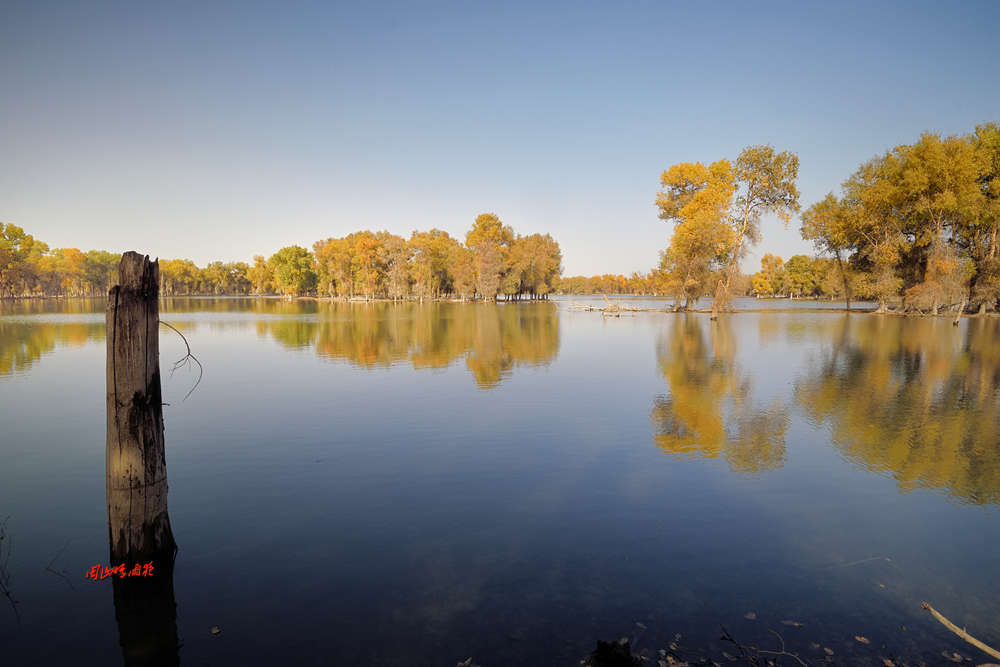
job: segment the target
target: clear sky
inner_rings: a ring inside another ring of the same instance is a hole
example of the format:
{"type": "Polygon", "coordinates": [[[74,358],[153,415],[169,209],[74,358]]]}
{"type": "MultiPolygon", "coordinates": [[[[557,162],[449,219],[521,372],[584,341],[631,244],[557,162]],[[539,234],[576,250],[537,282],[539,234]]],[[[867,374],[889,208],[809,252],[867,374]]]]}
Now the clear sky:
{"type": "MultiPolygon", "coordinates": [[[[923,131],[966,135],[982,122],[1000,120],[1000,2],[896,2],[499,2],[61,2],[0,0],[0,217],[53,246],[140,252],[163,258],[189,258],[198,265],[242,259],[365,229],[401,234],[438,227],[462,239],[479,213],[494,212],[519,233],[549,232],[562,246],[565,275],[649,271],[670,238],[670,225],[658,220],[654,201],[661,173],[674,163],[736,158],[747,145],[764,144],[798,153],[803,208],[835,190],[864,161],[898,144],[916,142],[923,131]]],[[[769,220],[757,254],[812,254],[794,221],[788,231],[769,220]]]]}

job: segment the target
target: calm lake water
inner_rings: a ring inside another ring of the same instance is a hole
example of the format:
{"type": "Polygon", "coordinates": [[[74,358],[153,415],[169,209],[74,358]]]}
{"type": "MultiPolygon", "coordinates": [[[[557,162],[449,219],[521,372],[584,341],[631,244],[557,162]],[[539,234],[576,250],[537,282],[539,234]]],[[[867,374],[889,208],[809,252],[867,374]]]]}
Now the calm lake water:
{"type": "MultiPolygon", "coordinates": [[[[453,665],[471,656],[478,665],[578,665],[599,640],[626,638],[652,655],[675,640],[724,665],[733,645],[719,641],[721,623],[739,642],[778,651],[779,640],[808,663],[877,664],[889,658],[949,665],[941,652],[991,662],[920,609],[925,601],[988,645],[1000,646],[1000,320],[908,318],[817,311],[830,305],[799,301],[794,310],[722,315],[645,313],[615,318],[564,309],[567,301],[516,305],[287,302],[268,299],[166,299],[160,317],[184,333],[206,372],[191,396],[198,370],[163,372],[170,518],[179,549],[171,578],[167,567],[149,594],[149,636],[177,637],[171,661],[186,665],[453,665]]],[[[120,665],[137,640],[128,619],[138,614],[115,597],[111,578],[95,581],[83,575],[96,564],[109,565],[105,488],[105,331],[102,299],[0,303],[0,521],[6,518],[0,560],[11,599],[0,597],[0,644],[8,664],[120,665]]],[[[185,353],[179,336],[161,327],[161,364],[166,370],[185,353]]]]}

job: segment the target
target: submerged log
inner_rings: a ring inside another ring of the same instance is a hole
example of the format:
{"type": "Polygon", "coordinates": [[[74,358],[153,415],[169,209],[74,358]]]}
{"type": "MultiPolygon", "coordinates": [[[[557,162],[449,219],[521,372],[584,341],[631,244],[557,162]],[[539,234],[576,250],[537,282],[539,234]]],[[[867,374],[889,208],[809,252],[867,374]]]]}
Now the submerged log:
{"type": "Polygon", "coordinates": [[[946,627],[960,637],[993,657],[1000,659],[1000,651],[996,650],[971,636],[964,629],[960,629],[927,603],[922,603],[921,608],[930,611],[934,617],[942,623],[946,627]]]}
{"type": "Polygon", "coordinates": [[[176,548],[167,512],[167,484],[158,343],[158,263],[133,251],[123,255],[119,269],[119,284],[109,291],[106,316],[107,328],[107,410],[106,483],[109,535],[112,563],[131,565],[165,555],[172,559],[176,548]]]}

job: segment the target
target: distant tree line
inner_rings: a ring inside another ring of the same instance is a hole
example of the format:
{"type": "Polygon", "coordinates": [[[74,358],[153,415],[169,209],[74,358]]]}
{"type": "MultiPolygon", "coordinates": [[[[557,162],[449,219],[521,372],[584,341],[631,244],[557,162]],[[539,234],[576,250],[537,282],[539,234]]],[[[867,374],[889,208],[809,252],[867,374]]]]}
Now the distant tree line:
{"type": "Polygon", "coordinates": [[[556,293],[565,294],[647,295],[655,296],[660,295],[662,286],[658,275],[659,271],[654,270],[648,274],[634,272],[629,276],[610,274],[597,275],[589,277],[579,276],[560,278],[556,284],[556,293]]]}
{"type": "MultiPolygon", "coordinates": [[[[547,234],[518,235],[492,212],[478,216],[463,243],[442,230],[414,231],[409,240],[387,232],[360,231],[341,238],[331,238],[314,243],[312,252],[299,246],[287,246],[267,258],[255,255],[253,264],[216,261],[201,269],[188,259],[160,259],[161,294],[168,296],[199,295],[312,295],[351,298],[455,297],[494,300],[501,295],[507,300],[547,298],[562,273],[560,245],[547,234]]],[[[103,296],[116,281],[120,255],[101,251],[82,252],[75,248],[52,250],[16,226],[0,224],[0,297],[41,296],[103,296]]]]}
{"type": "Polygon", "coordinates": [[[109,287],[117,283],[118,266],[122,255],[99,250],[82,251],[76,248],[57,248],[51,251],[46,243],[38,240],[16,225],[0,223],[0,298],[20,296],[77,296],[106,295],[109,287]]]}
{"type": "Polygon", "coordinates": [[[752,275],[750,283],[751,293],[759,297],[780,297],[845,299],[845,294],[840,271],[835,259],[822,257],[813,258],[806,255],[795,255],[785,263],[780,256],[765,254],[761,260],[762,270],[752,275]]]}
{"type": "MultiPolygon", "coordinates": [[[[668,276],[656,268],[647,273],[634,272],[628,277],[622,274],[607,274],[591,276],[575,276],[560,278],[556,283],[556,293],[566,295],[596,295],[673,296],[668,276]]],[[[730,289],[733,295],[741,296],[753,293],[749,291],[750,280],[748,276],[738,274],[733,277],[730,289]]],[[[708,291],[701,296],[709,296],[708,291]]]]}

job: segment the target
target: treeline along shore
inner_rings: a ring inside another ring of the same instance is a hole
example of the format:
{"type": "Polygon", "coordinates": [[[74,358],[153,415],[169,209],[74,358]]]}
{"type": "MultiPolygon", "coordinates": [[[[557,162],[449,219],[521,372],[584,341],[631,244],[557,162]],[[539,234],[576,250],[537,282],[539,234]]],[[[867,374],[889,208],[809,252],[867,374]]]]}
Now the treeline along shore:
{"type": "MultiPolygon", "coordinates": [[[[269,257],[255,256],[253,263],[216,261],[201,269],[188,259],[163,259],[159,260],[161,294],[165,296],[208,295],[271,295],[398,299],[406,297],[433,298],[443,297],[497,299],[546,298],[554,289],[562,269],[560,245],[548,234],[519,235],[491,212],[478,216],[463,242],[438,229],[413,232],[409,240],[387,232],[360,231],[344,237],[317,241],[311,250],[294,245],[283,248],[269,257]]],[[[76,248],[57,248],[50,251],[48,245],[13,225],[0,223],[0,297],[104,296],[116,280],[121,254],[93,250],[85,253],[76,248]]]]}
{"type": "Polygon", "coordinates": [[[712,308],[724,308],[733,296],[822,298],[848,301],[858,299],[878,302],[880,313],[892,306],[903,312],[937,314],[942,308],[1000,311],[1000,124],[990,122],[977,126],[971,135],[943,137],[927,131],[916,143],[898,146],[865,162],[842,183],[840,196],[831,193],[801,212],[797,185],[798,157],[766,146],[748,146],[733,163],[724,158],[711,164],[680,163],[663,172],[656,201],[660,218],[674,224],[672,237],[657,269],[645,274],[561,278],[558,290],[565,293],[646,294],[673,297],[679,309],[692,310],[700,298],[714,296],[712,308]],[[787,223],[797,216],[802,238],[813,242],[816,256],[796,255],[786,261],[770,253],[763,254],[760,270],[749,277],[739,274],[739,263],[761,240],[761,218],[766,214],[776,215],[787,223]]]}
{"type": "MultiPolygon", "coordinates": [[[[797,183],[798,155],[766,146],[749,146],[732,162],[725,158],[712,163],[678,163],[662,173],[656,203],[660,218],[674,225],[668,247],[660,253],[660,265],[648,273],[563,277],[560,245],[548,234],[518,235],[492,212],[478,215],[463,242],[438,229],[413,233],[409,239],[386,232],[363,231],[315,242],[311,250],[289,245],[269,257],[255,256],[252,262],[214,262],[201,269],[185,258],[159,261],[162,295],[279,295],[377,299],[425,298],[538,299],[554,294],[631,294],[674,298],[676,310],[692,310],[700,298],[712,296],[712,312],[727,309],[735,296],[821,298],[878,302],[878,309],[937,314],[942,309],[1000,312],[1000,124],[988,121],[963,137],[924,132],[916,143],[898,146],[864,163],[842,183],[840,195],[832,193],[802,211],[797,183]],[[787,225],[797,217],[802,238],[813,242],[816,256],[796,255],[786,260],[765,252],[758,273],[742,275],[739,264],[762,240],[761,220],[774,214],[787,225]]],[[[0,223],[0,297],[103,296],[115,281],[120,255],[98,250],[53,249],[13,225],[0,223]]]]}

